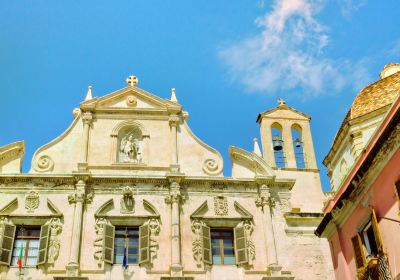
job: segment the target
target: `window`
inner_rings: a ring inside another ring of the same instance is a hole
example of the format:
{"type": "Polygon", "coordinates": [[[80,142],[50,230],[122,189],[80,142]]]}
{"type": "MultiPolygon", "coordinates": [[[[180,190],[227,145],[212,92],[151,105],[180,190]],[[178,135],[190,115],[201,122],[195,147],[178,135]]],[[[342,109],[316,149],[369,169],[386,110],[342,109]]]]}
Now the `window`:
{"type": "Polygon", "coordinates": [[[235,264],[234,242],[233,229],[211,229],[211,235],[212,257],[212,264],[223,264],[230,265],[235,264]]]}
{"type": "Polygon", "coordinates": [[[351,239],[353,247],[354,256],[357,269],[363,268],[371,259],[376,259],[378,255],[382,250],[382,243],[379,231],[376,215],[374,210],[372,208],[371,219],[364,228],[351,239]]]}
{"type": "Polygon", "coordinates": [[[39,251],[39,243],[41,227],[24,227],[20,226],[16,228],[16,233],[12,255],[11,265],[17,266],[18,259],[20,252],[22,246],[22,266],[34,266],[37,264],[37,260],[39,251]]]}
{"type": "Polygon", "coordinates": [[[127,264],[137,264],[139,261],[139,228],[135,227],[115,227],[114,251],[114,264],[122,264],[124,256],[124,250],[127,249],[127,264]]]}

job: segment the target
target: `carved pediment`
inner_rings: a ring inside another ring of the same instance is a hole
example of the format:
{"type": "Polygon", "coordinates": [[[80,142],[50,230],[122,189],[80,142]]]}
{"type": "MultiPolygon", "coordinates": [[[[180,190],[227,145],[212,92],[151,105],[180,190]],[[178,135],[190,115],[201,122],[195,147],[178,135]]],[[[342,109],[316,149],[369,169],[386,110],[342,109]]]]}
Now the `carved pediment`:
{"type": "Polygon", "coordinates": [[[40,202],[39,198],[34,198],[32,202],[31,196],[31,192],[27,194],[24,199],[24,203],[19,203],[19,199],[17,197],[13,199],[4,205],[0,210],[0,216],[5,216],[21,218],[32,216],[39,217],[37,218],[61,217],[64,215],[51,200],[47,198],[46,203],[46,207],[39,207],[40,202]]]}
{"type": "Polygon", "coordinates": [[[111,110],[156,110],[175,111],[179,112],[181,109],[181,105],[159,97],[141,89],[137,87],[130,87],[130,86],[122,89],[99,98],[95,98],[81,103],[81,108],[84,109],[111,110]]]}
{"type": "Polygon", "coordinates": [[[156,207],[148,201],[143,198],[142,203],[135,203],[135,209],[131,209],[134,211],[128,212],[124,210],[121,203],[114,203],[114,199],[109,199],[101,205],[95,213],[95,217],[100,218],[106,218],[110,219],[117,218],[124,219],[124,217],[131,218],[133,217],[138,218],[159,218],[160,215],[156,207]]]}

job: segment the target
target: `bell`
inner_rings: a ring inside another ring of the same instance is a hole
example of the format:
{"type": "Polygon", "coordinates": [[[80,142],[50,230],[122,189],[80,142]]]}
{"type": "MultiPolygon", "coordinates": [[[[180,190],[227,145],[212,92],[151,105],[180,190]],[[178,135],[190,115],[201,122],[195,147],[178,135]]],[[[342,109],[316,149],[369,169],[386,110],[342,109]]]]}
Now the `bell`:
{"type": "Polygon", "coordinates": [[[296,138],[295,141],[295,146],[296,148],[300,148],[301,146],[301,142],[299,138],[296,138]]]}
{"type": "Polygon", "coordinates": [[[275,151],[279,151],[282,150],[283,146],[282,148],[282,141],[277,134],[276,136],[275,134],[273,141],[273,148],[275,151]]]}

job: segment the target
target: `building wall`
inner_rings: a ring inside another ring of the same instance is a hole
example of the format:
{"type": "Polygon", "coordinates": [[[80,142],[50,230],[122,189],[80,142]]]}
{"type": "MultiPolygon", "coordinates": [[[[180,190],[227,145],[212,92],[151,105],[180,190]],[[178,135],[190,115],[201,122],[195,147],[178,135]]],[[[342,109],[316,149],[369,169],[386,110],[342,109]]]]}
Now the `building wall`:
{"type": "Polygon", "coordinates": [[[379,227],[383,245],[384,252],[387,254],[392,274],[393,277],[398,277],[400,264],[400,239],[396,238],[400,234],[399,221],[399,201],[395,189],[395,184],[400,178],[400,168],[399,164],[400,158],[400,150],[397,151],[381,171],[377,170],[379,173],[371,186],[370,190],[362,197],[361,202],[357,205],[344,224],[329,238],[333,248],[333,261],[336,279],[354,279],[356,272],[356,268],[354,260],[354,254],[352,246],[351,239],[359,230],[360,226],[369,214],[368,206],[372,207],[375,211],[378,219],[379,227]]]}

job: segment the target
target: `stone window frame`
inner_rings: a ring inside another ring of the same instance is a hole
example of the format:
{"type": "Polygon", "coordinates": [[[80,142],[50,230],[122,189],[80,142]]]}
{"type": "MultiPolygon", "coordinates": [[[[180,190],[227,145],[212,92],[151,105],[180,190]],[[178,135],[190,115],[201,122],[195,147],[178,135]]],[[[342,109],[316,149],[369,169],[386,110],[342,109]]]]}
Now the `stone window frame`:
{"type": "MultiPolygon", "coordinates": [[[[96,221],[95,226],[96,227],[100,219],[103,219],[103,226],[102,239],[105,240],[107,236],[106,231],[107,226],[116,227],[122,226],[139,228],[139,231],[147,226],[148,235],[146,235],[148,242],[148,246],[145,248],[149,254],[146,260],[140,260],[141,257],[139,252],[139,262],[136,264],[128,264],[134,266],[144,266],[151,269],[153,260],[157,254],[157,250],[159,245],[152,240],[152,237],[159,234],[161,226],[160,215],[154,207],[147,200],[143,200],[144,206],[150,209],[154,214],[141,215],[131,214],[125,214],[109,215],[103,211],[106,209],[112,208],[114,200],[110,199],[103,204],[96,212],[94,216],[96,221]],[[156,221],[158,228],[152,230],[149,225],[152,221],[156,221]]],[[[110,260],[105,260],[105,256],[104,256],[107,245],[103,241],[102,252],[102,258],[96,258],[96,251],[95,256],[99,266],[106,263],[109,265],[116,265],[110,260]]],[[[114,256],[114,244],[115,232],[113,232],[112,239],[112,253],[114,256]]],[[[139,251],[142,250],[140,241],[143,235],[140,231],[139,233],[139,251]]],[[[97,231],[95,235],[98,235],[97,231]]]]}
{"type": "MultiPolygon", "coordinates": [[[[40,215],[34,215],[34,219],[30,216],[19,214],[0,215],[0,220],[9,225],[15,228],[13,237],[12,238],[12,243],[9,261],[7,265],[5,262],[0,263],[0,266],[16,267],[15,265],[11,265],[12,251],[14,249],[16,233],[17,228],[22,225],[29,227],[34,226],[40,227],[40,242],[42,242],[46,245],[44,249],[39,251],[38,260],[35,266],[25,266],[31,268],[49,265],[48,260],[49,254],[50,228],[49,224],[53,218],[60,219],[61,223],[63,223],[63,216],[60,212],[59,214],[40,215]],[[40,251],[43,251],[43,256],[42,260],[39,259],[40,255],[40,251]]],[[[0,235],[1,242],[0,249],[2,246],[3,233],[1,230],[0,235]]]]}

